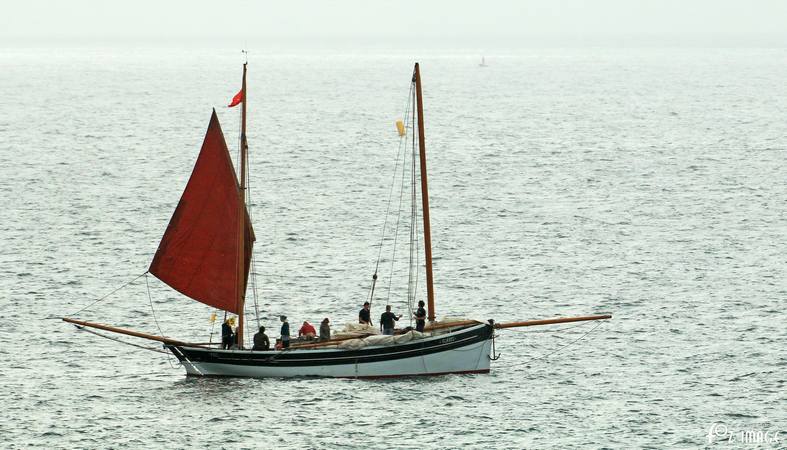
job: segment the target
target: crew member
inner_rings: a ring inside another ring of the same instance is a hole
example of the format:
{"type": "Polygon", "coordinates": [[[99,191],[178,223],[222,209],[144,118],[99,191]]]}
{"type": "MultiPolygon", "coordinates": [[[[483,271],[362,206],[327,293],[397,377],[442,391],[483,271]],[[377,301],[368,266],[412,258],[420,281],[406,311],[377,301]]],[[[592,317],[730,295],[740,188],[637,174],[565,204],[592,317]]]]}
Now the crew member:
{"type": "Polygon", "coordinates": [[[308,321],[304,321],[301,328],[299,330],[299,337],[304,337],[308,339],[316,338],[316,330],[308,321]]]}
{"type": "Polygon", "coordinates": [[[320,329],[320,341],[325,341],[330,339],[331,332],[328,318],[323,318],[325,319],[321,322],[320,329]]]}
{"type": "Polygon", "coordinates": [[[424,332],[425,323],[427,314],[424,308],[425,303],[422,301],[418,301],[418,308],[414,315],[416,322],[416,331],[420,332],[424,332]]]}
{"type": "Polygon", "coordinates": [[[281,344],[283,349],[289,348],[290,332],[289,324],[286,316],[283,315],[279,317],[282,323],[280,332],[281,336],[281,344]]]}
{"type": "Polygon", "coordinates": [[[391,306],[387,304],[386,311],[381,315],[380,322],[380,329],[384,335],[394,335],[395,322],[401,318],[401,315],[398,316],[391,312],[391,306]]]}
{"type": "Polygon", "coordinates": [[[359,323],[367,325],[372,326],[370,314],[370,304],[368,301],[363,304],[363,308],[359,312],[359,323]]]}
{"type": "Polygon", "coordinates": [[[259,332],[254,335],[253,340],[254,344],[252,350],[257,351],[266,351],[270,349],[270,342],[268,337],[265,333],[265,329],[264,325],[259,327],[259,332]]]}
{"type": "Polygon", "coordinates": [[[234,343],[235,339],[231,324],[231,321],[228,317],[222,324],[222,349],[229,349],[234,343]]]}

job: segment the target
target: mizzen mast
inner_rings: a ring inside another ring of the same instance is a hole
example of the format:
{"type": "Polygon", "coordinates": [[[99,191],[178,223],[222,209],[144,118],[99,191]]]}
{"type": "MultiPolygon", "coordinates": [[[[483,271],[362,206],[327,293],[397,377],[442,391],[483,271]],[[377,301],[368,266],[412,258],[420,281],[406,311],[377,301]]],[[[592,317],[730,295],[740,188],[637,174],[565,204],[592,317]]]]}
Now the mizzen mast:
{"type": "Polygon", "coordinates": [[[237,341],[239,346],[243,347],[244,314],[246,283],[246,248],[245,244],[246,222],[246,183],[248,150],[246,134],[247,99],[246,90],[247,86],[246,82],[247,62],[244,62],[243,67],[241,128],[239,168],[240,176],[240,180],[239,193],[241,206],[238,210],[238,223],[239,229],[238,233],[237,290],[238,318],[237,341]]]}
{"type": "Polygon", "coordinates": [[[417,111],[418,135],[422,201],[426,274],[427,294],[427,316],[429,321],[433,322],[436,316],[435,311],[432,260],[431,234],[429,208],[426,159],[422,91],[419,64],[415,62],[414,72],[412,80],[415,84],[417,111]]]}

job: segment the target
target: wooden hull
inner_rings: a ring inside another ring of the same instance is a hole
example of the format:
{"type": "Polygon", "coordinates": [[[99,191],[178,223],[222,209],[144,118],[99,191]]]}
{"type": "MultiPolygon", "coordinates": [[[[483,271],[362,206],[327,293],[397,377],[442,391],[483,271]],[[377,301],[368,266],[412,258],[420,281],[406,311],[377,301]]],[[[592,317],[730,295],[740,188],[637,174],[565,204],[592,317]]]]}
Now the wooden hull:
{"type": "Polygon", "coordinates": [[[221,350],[172,345],[166,345],[181,362],[189,375],[195,376],[264,378],[269,377],[301,377],[380,378],[447,374],[456,373],[489,373],[493,329],[490,325],[482,324],[399,345],[366,347],[357,350],[329,349],[274,351],[221,350]]]}

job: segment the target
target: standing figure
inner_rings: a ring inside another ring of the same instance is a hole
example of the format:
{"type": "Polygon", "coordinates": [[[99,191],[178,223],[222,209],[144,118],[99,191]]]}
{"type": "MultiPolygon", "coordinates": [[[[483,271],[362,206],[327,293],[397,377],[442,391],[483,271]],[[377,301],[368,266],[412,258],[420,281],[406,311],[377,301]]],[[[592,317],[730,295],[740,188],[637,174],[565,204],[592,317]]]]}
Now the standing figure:
{"type": "Polygon", "coordinates": [[[283,315],[279,317],[282,323],[280,332],[281,336],[281,343],[283,349],[289,348],[290,332],[289,324],[286,316],[283,315]]]}
{"type": "Polygon", "coordinates": [[[363,304],[363,308],[359,312],[359,323],[367,325],[372,326],[370,314],[370,304],[368,301],[363,304]]]}
{"type": "Polygon", "coordinates": [[[380,329],[384,335],[394,335],[395,322],[401,318],[401,315],[398,316],[391,312],[391,306],[387,304],[386,311],[381,315],[380,322],[380,329]]]}
{"type": "Polygon", "coordinates": [[[320,329],[320,341],[325,341],[330,339],[331,332],[328,318],[323,318],[325,319],[321,322],[320,329]]]}
{"type": "Polygon", "coordinates": [[[235,338],[231,325],[231,321],[228,317],[222,324],[222,349],[229,349],[234,344],[235,338]]]}
{"type": "Polygon", "coordinates": [[[427,314],[424,308],[425,303],[423,301],[419,301],[418,304],[419,308],[417,310],[414,315],[416,322],[416,331],[420,332],[424,332],[425,322],[427,314]]]}

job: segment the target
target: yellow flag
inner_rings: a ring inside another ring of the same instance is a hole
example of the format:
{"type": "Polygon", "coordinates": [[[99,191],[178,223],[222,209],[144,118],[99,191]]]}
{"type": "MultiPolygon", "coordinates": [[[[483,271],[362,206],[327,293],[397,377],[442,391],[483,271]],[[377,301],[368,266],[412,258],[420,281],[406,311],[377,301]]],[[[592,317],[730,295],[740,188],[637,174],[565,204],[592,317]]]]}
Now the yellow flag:
{"type": "Polygon", "coordinates": [[[213,312],[210,317],[209,321],[212,323],[214,323],[216,321],[217,317],[215,312],[213,312]]]}
{"type": "Polygon", "coordinates": [[[405,136],[405,128],[404,124],[402,120],[397,120],[396,123],[396,127],[398,131],[400,137],[405,136]]]}

